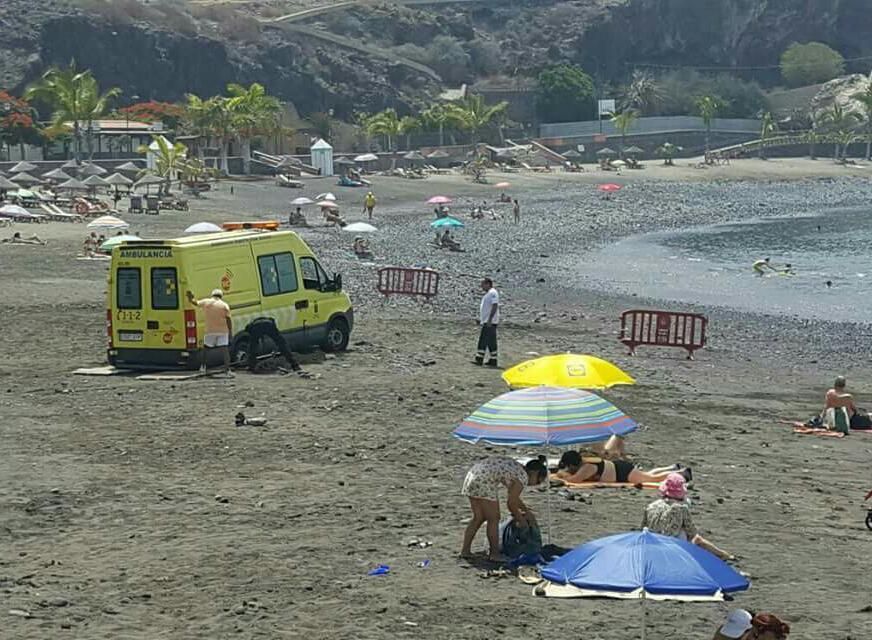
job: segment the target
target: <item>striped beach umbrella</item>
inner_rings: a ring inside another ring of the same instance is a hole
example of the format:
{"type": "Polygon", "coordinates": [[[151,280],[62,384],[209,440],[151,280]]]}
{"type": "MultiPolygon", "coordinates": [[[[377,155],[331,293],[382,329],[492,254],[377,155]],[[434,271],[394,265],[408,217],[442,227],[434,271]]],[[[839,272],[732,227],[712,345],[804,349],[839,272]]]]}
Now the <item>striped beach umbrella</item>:
{"type": "Polygon", "coordinates": [[[484,404],[459,424],[452,434],[457,438],[470,443],[484,442],[492,445],[515,446],[564,446],[579,443],[605,441],[612,435],[623,436],[635,430],[639,425],[613,404],[591,392],[575,389],[540,386],[505,393],[484,404]]]}

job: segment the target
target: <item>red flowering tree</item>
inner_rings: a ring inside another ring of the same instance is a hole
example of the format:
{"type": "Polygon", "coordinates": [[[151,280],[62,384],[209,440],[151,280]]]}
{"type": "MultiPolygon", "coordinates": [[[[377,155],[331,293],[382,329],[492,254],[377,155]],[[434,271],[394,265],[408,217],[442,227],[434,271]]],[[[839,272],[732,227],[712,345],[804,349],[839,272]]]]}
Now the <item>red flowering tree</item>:
{"type": "Polygon", "coordinates": [[[24,156],[23,146],[26,144],[39,145],[43,142],[36,120],[36,112],[27,101],[13,96],[4,90],[0,90],[0,145],[6,145],[9,149],[13,145],[19,145],[24,156]]]}
{"type": "Polygon", "coordinates": [[[178,127],[181,119],[184,114],[184,108],[176,104],[151,100],[131,105],[117,110],[119,115],[132,121],[150,123],[157,122],[161,122],[167,129],[174,130],[178,127]]]}

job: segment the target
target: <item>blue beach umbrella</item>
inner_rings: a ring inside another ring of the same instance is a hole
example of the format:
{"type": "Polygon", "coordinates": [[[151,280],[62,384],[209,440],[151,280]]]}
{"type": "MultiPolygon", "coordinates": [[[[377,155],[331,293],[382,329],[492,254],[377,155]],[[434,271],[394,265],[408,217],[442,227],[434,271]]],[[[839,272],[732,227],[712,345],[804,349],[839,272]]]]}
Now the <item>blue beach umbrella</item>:
{"type": "MultiPolygon", "coordinates": [[[[678,538],[656,534],[645,530],[614,535],[586,543],[548,564],[541,571],[542,578],[547,581],[539,592],[556,597],[607,597],[633,599],[652,600],[721,601],[725,593],[748,590],[750,582],[727,564],[706,550],[678,538]]],[[[642,639],[646,632],[643,608],[642,639]]]]}
{"type": "Polygon", "coordinates": [[[442,228],[446,227],[457,228],[462,228],[465,226],[464,223],[457,219],[450,216],[446,216],[433,221],[429,224],[433,228],[442,228]]]}
{"type": "Polygon", "coordinates": [[[472,443],[485,442],[492,445],[515,446],[564,446],[580,443],[605,441],[612,435],[623,436],[637,429],[638,425],[613,404],[591,392],[575,389],[541,386],[512,391],[501,395],[484,404],[460,423],[452,433],[456,438],[472,443]]]}

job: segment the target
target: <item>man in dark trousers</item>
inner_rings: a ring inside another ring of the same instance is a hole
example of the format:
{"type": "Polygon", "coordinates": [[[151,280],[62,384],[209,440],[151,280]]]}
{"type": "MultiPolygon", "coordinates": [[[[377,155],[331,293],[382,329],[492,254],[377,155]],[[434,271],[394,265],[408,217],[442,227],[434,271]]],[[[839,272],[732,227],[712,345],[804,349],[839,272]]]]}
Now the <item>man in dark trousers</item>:
{"type": "Polygon", "coordinates": [[[474,363],[480,366],[484,364],[490,367],[498,368],[497,328],[500,321],[499,296],[491,278],[484,278],[481,283],[481,288],[485,292],[480,305],[480,322],[481,328],[474,363]],[[486,363],[484,359],[486,352],[490,355],[486,363]]]}
{"type": "Polygon", "coordinates": [[[262,338],[269,338],[273,343],[288,363],[293,371],[300,377],[307,378],[311,376],[300,367],[278,329],[273,318],[267,317],[254,320],[244,330],[249,336],[248,365],[250,372],[255,373],[257,368],[257,360],[262,338]]]}

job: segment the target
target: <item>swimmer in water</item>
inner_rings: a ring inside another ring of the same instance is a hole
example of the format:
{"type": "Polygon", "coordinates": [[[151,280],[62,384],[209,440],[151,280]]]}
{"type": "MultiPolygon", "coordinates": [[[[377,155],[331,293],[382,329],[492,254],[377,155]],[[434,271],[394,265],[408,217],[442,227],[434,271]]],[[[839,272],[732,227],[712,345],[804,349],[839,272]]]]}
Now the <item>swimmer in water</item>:
{"type": "Polygon", "coordinates": [[[831,288],[833,285],[832,281],[829,280],[825,283],[828,288],[831,288]]]}
{"type": "Polygon", "coordinates": [[[781,271],[782,274],[787,275],[794,275],[795,273],[792,267],[791,263],[786,263],[784,267],[781,271]]]}
{"type": "Polygon", "coordinates": [[[766,257],[765,259],[755,261],[752,266],[753,269],[756,275],[760,276],[764,275],[766,268],[774,272],[778,272],[777,271],[770,262],[770,258],[766,257]]]}

